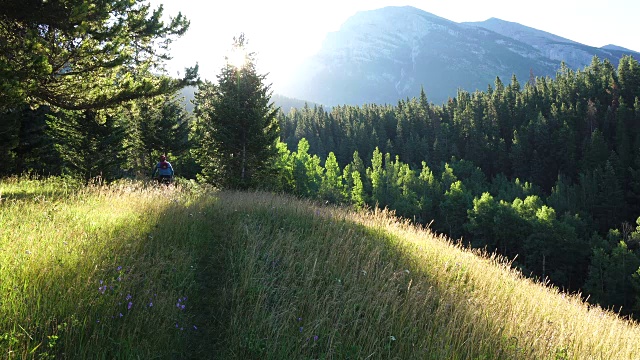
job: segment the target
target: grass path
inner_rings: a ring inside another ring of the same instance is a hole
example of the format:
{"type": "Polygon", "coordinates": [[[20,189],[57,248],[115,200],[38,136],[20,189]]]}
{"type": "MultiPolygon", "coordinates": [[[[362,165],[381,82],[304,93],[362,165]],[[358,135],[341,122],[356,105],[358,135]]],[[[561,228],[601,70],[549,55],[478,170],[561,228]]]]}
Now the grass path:
{"type": "Polygon", "coordinates": [[[226,312],[218,341],[221,358],[246,359],[320,358],[471,359],[635,359],[640,352],[640,330],[637,324],[624,321],[615,315],[585,304],[577,297],[564,294],[526,279],[496,259],[479,257],[440,238],[396,220],[383,213],[356,215],[337,209],[315,207],[307,203],[265,194],[221,193],[216,204],[221,210],[212,220],[216,227],[214,232],[223,244],[225,282],[219,282],[225,294],[215,302],[226,312]]]}
{"type": "Polygon", "coordinates": [[[219,192],[200,189],[157,189],[129,183],[97,188],[65,187],[52,181],[37,183],[0,182],[0,281],[0,358],[15,359],[91,358],[96,359],[599,359],[636,359],[640,353],[640,327],[613,314],[585,305],[581,300],[528,280],[495,259],[483,258],[381,212],[365,214],[329,207],[319,207],[287,197],[263,193],[219,192]]]}

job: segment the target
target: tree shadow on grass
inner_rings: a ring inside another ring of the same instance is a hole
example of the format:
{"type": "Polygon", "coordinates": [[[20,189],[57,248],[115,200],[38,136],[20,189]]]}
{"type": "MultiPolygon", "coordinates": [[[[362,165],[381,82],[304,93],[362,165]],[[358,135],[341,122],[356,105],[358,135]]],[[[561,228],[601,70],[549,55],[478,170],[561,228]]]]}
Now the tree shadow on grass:
{"type": "Polygon", "coordinates": [[[217,309],[218,329],[214,349],[225,358],[278,358],[296,356],[304,358],[379,358],[383,357],[448,359],[459,358],[528,358],[527,350],[515,339],[504,333],[504,324],[497,323],[469,299],[474,285],[456,263],[447,264],[450,279],[440,278],[424,269],[412,253],[415,249],[407,246],[395,235],[383,230],[369,228],[343,217],[336,219],[328,210],[276,198],[262,200],[255,193],[253,201],[239,193],[224,193],[221,197],[230,197],[220,203],[234,204],[235,208],[217,214],[221,217],[212,221],[226,223],[226,230],[213,236],[218,239],[226,238],[226,244],[216,251],[226,253],[215,272],[219,277],[214,286],[204,291],[223,291],[214,296],[217,309]]]}
{"type": "Polygon", "coordinates": [[[178,196],[144,220],[140,214],[109,225],[109,236],[100,235],[104,227],[79,235],[86,247],[76,262],[67,264],[53,256],[33,266],[25,265],[22,276],[9,289],[16,292],[9,298],[23,303],[9,318],[0,334],[11,334],[36,354],[78,358],[224,358],[235,359],[330,358],[479,359],[534,358],[531,340],[508,333],[475,292],[480,287],[464,258],[420,258],[420,249],[406,244],[398,235],[381,227],[364,226],[340,211],[270,194],[224,192],[204,195],[188,201],[178,196]],[[97,244],[110,244],[96,254],[88,250],[97,244]]]}
{"type": "Polygon", "coordinates": [[[5,318],[0,323],[0,348],[8,349],[1,356],[53,358],[186,358],[187,351],[197,337],[202,316],[196,312],[199,292],[197,268],[209,237],[208,222],[205,211],[215,199],[209,197],[187,203],[181,196],[158,192],[158,196],[174,197],[172,201],[162,200],[165,206],[139,207],[140,212],[125,216],[117,215],[123,209],[113,208],[109,209],[117,220],[102,224],[94,224],[88,218],[86,227],[56,237],[56,243],[44,244],[41,251],[5,256],[5,265],[12,273],[1,286],[0,301],[6,306],[0,313],[5,318]]]}

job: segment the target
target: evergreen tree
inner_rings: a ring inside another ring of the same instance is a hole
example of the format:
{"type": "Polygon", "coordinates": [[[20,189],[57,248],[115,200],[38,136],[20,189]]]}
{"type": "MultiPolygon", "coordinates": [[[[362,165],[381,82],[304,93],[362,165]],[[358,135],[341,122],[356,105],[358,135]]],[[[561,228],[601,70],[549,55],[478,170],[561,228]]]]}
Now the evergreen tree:
{"type": "Polygon", "coordinates": [[[440,228],[448,234],[451,238],[456,239],[460,238],[463,235],[464,225],[467,221],[467,211],[471,208],[473,199],[464,186],[462,182],[458,180],[451,184],[450,188],[445,192],[443,200],[440,205],[442,223],[440,228]]]}
{"type": "Polygon", "coordinates": [[[640,63],[630,55],[625,55],[620,60],[618,68],[618,77],[621,89],[620,90],[620,95],[626,104],[633,104],[636,97],[640,97],[640,63]]]}
{"type": "Polygon", "coordinates": [[[494,233],[496,216],[498,206],[492,195],[486,192],[479,198],[477,197],[473,199],[473,208],[468,211],[468,219],[469,221],[465,229],[472,234],[473,238],[472,242],[475,247],[487,247],[488,250],[492,251],[499,246],[496,242],[496,234],[494,233]]]}
{"type": "Polygon", "coordinates": [[[581,168],[581,172],[585,173],[593,170],[599,167],[604,166],[609,157],[610,153],[603,135],[599,130],[596,130],[590,134],[589,138],[585,139],[584,153],[580,168],[581,168]]]}
{"type": "Polygon", "coordinates": [[[240,54],[245,62],[240,65],[231,64],[228,59],[217,78],[217,84],[207,82],[200,86],[195,98],[195,113],[197,117],[196,138],[200,146],[198,151],[197,160],[202,168],[202,177],[207,181],[224,187],[237,188],[257,187],[272,171],[269,166],[277,153],[276,142],[280,133],[276,116],[278,110],[270,101],[271,94],[270,85],[264,84],[266,75],[257,74],[254,55],[246,52],[246,42],[243,34],[238,37],[234,38],[233,51],[240,54]]]}
{"type": "Polygon", "coordinates": [[[442,194],[440,184],[437,180],[434,174],[424,161],[422,163],[422,168],[417,180],[417,190],[419,206],[420,210],[418,218],[424,223],[431,222],[436,216],[442,194]]]}
{"type": "Polygon", "coordinates": [[[309,198],[315,198],[319,193],[322,181],[324,170],[320,165],[320,160],[318,156],[309,154],[309,150],[310,146],[307,140],[304,138],[299,141],[297,150],[293,155],[293,170],[294,192],[301,196],[309,198]]]}
{"type": "Polygon", "coordinates": [[[610,228],[618,226],[622,219],[624,208],[624,193],[613,166],[614,161],[606,161],[606,165],[595,170],[595,174],[598,185],[598,191],[589,195],[593,197],[594,205],[592,212],[594,219],[595,225],[599,227],[600,231],[605,231],[610,228]]]}
{"type": "Polygon", "coordinates": [[[320,197],[333,203],[340,203],[344,201],[345,197],[345,188],[342,175],[334,153],[330,152],[325,161],[324,167],[325,171],[322,177],[322,183],[320,189],[320,197]]]}
{"type": "Polygon", "coordinates": [[[396,183],[396,188],[398,192],[395,200],[392,204],[392,208],[396,210],[397,215],[407,218],[415,218],[420,209],[417,191],[418,191],[418,181],[414,170],[412,170],[408,164],[400,162],[399,157],[396,157],[394,164],[396,183]]]}
{"type": "Polygon", "coordinates": [[[191,147],[189,136],[190,131],[191,117],[176,94],[170,94],[149,99],[139,99],[128,106],[128,125],[129,129],[126,140],[129,168],[139,175],[148,176],[157,162],[160,155],[165,154],[169,156],[176,172],[185,177],[195,177],[194,166],[189,160],[190,156],[188,151],[191,147]]]}
{"type": "Polygon", "coordinates": [[[20,136],[21,119],[22,115],[20,109],[12,109],[3,111],[0,107],[0,161],[3,165],[0,171],[0,175],[11,175],[15,170],[15,154],[13,150],[17,147],[20,141],[20,136]]]}
{"type": "Polygon", "coordinates": [[[186,111],[177,94],[160,96],[155,103],[150,104],[155,105],[155,109],[146,108],[146,114],[141,114],[141,139],[143,143],[150,161],[145,164],[150,168],[154,165],[160,155],[165,154],[171,156],[174,169],[182,175],[186,175],[184,166],[188,163],[184,156],[188,154],[188,150],[191,146],[189,139],[191,117],[186,111]]]}
{"type": "Polygon", "coordinates": [[[295,183],[293,171],[294,171],[295,155],[291,153],[287,147],[287,144],[282,142],[277,142],[278,155],[273,160],[274,162],[273,167],[275,170],[277,175],[270,186],[277,191],[282,191],[288,193],[293,193],[295,190],[295,183]]]}
{"type": "Polygon", "coordinates": [[[362,182],[360,173],[354,170],[351,175],[353,182],[353,187],[351,191],[351,202],[356,208],[360,208],[365,205],[366,197],[364,190],[363,182],[362,182]]]}
{"type": "Polygon", "coordinates": [[[629,176],[628,190],[626,196],[629,208],[628,210],[630,214],[640,214],[640,136],[637,136],[635,142],[634,149],[632,157],[634,159],[632,165],[628,168],[629,176]]]}
{"type": "Polygon", "coordinates": [[[175,37],[183,35],[188,28],[188,22],[180,13],[166,24],[162,20],[163,7],[151,11],[150,6],[141,0],[110,0],[94,2],[79,0],[54,1],[22,0],[2,0],[0,17],[0,57],[0,111],[26,100],[54,105],[61,108],[77,110],[103,108],[136,98],[152,96],[169,92],[194,83],[197,76],[197,67],[188,69],[184,78],[180,80],[158,75],[163,69],[163,62],[170,58],[167,47],[175,37]]]}
{"type": "Polygon", "coordinates": [[[47,123],[48,115],[52,113],[48,106],[41,106],[34,110],[26,105],[19,113],[21,119],[19,129],[17,146],[13,150],[15,161],[15,166],[14,173],[19,174],[34,173],[46,176],[51,175],[58,175],[61,171],[61,160],[58,156],[54,147],[55,143],[50,133],[47,123]]]}
{"type": "Polygon", "coordinates": [[[351,198],[352,203],[356,204],[355,200],[362,201],[362,206],[366,201],[366,187],[363,181],[366,173],[366,170],[363,162],[359,155],[357,149],[353,154],[353,160],[343,168],[343,177],[346,187],[346,192],[351,198]],[[357,194],[355,195],[357,199],[354,199],[354,190],[357,194]],[[361,188],[356,189],[357,185],[361,188]],[[356,181],[356,177],[359,179],[356,181]]]}
{"type": "Polygon", "coordinates": [[[56,141],[56,149],[63,161],[64,169],[71,174],[82,177],[86,181],[98,177],[102,179],[109,180],[119,177],[122,166],[125,160],[123,154],[123,141],[125,137],[125,130],[118,118],[108,112],[96,112],[92,110],[86,110],[81,112],[67,111],[61,111],[49,117],[49,125],[52,135],[56,141]]]}
{"type": "Polygon", "coordinates": [[[587,280],[584,287],[592,297],[592,301],[596,302],[604,307],[610,307],[621,308],[625,313],[629,313],[636,301],[636,293],[634,289],[634,276],[637,272],[640,265],[640,260],[637,255],[629,250],[627,244],[621,240],[621,234],[616,230],[609,232],[607,244],[601,240],[601,245],[594,248],[592,258],[587,280]]]}
{"type": "Polygon", "coordinates": [[[372,185],[371,198],[372,205],[383,207],[387,205],[387,196],[386,185],[384,177],[383,158],[382,154],[377,146],[372,155],[371,167],[366,170],[367,177],[371,182],[372,185]]]}

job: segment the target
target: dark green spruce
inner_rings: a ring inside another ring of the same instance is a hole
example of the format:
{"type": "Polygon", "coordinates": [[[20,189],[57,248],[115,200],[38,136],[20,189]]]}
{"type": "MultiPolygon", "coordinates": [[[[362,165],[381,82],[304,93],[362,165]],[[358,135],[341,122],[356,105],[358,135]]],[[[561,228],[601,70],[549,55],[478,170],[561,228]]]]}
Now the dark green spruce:
{"type": "Polygon", "coordinates": [[[234,40],[232,51],[241,54],[245,61],[241,64],[233,64],[228,61],[217,76],[217,83],[206,82],[200,86],[195,96],[195,114],[197,119],[195,137],[198,146],[196,150],[198,154],[197,159],[202,169],[202,179],[222,187],[245,189],[258,186],[272,175],[271,163],[277,154],[276,142],[280,134],[276,114],[278,110],[270,101],[271,94],[270,85],[265,84],[265,75],[257,74],[254,55],[246,52],[246,41],[243,34],[234,40]]]}

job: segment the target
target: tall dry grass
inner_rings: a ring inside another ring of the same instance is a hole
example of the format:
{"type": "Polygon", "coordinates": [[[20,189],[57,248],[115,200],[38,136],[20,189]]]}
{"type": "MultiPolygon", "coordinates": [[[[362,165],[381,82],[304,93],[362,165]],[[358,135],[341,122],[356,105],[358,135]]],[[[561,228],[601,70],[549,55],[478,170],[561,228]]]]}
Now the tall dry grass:
{"type": "Polygon", "coordinates": [[[228,232],[234,279],[228,285],[230,292],[227,305],[230,310],[228,356],[234,358],[353,358],[444,359],[640,359],[640,329],[637,324],[583,302],[579,296],[565,294],[555,289],[525,278],[502,260],[475,253],[454,244],[449,240],[399,220],[385,212],[354,213],[341,209],[315,206],[295,200],[266,194],[225,193],[220,195],[220,204],[234,211],[233,230],[228,232]]]}
{"type": "Polygon", "coordinates": [[[195,328],[199,325],[191,309],[194,301],[186,298],[195,293],[195,268],[199,258],[198,246],[208,233],[201,209],[209,203],[197,195],[176,189],[146,187],[142,184],[125,182],[111,186],[65,187],[66,180],[52,179],[41,181],[8,179],[0,183],[3,198],[0,208],[0,358],[16,359],[47,358],[177,358],[187,350],[189,342],[197,336],[195,328]]]}
{"type": "Polygon", "coordinates": [[[155,188],[136,183],[83,187],[51,186],[56,182],[2,181],[0,187],[3,198],[0,208],[0,355],[5,358],[112,358],[331,359],[640,359],[640,330],[637,324],[582,302],[579,296],[566,294],[523,277],[502,260],[469,251],[440,236],[408,224],[383,211],[357,212],[314,204],[289,197],[257,192],[220,192],[198,188],[155,188]]]}

